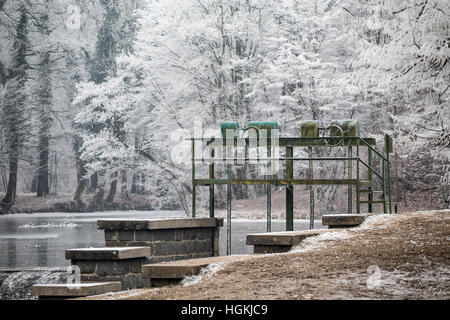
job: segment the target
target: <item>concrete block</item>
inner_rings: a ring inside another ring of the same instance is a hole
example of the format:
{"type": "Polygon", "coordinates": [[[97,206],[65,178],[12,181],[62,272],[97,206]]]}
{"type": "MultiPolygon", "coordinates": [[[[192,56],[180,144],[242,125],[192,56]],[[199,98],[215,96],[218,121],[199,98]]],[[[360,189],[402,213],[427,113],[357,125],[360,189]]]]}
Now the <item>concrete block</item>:
{"type": "Polygon", "coordinates": [[[206,253],[210,255],[211,256],[213,256],[213,244],[212,239],[207,239],[209,240],[204,240],[198,241],[198,252],[202,253],[206,253]]]}
{"type": "Polygon", "coordinates": [[[101,277],[108,276],[112,276],[123,275],[129,273],[131,268],[131,262],[129,261],[124,260],[120,261],[97,261],[97,269],[96,273],[101,277]]]}
{"type": "Polygon", "coordinates": [[[129,242],[125,241],[105,241],[105,246],[108,247],[127,247],[129,242]]]}
{"type": "Polygon", "coordinates": [[[105,230],[105,241],[115,241],[119,240],[118,237],[118,231],[105,230]]]}
{"type": "Polygon", "coordinates": [[[254,248],[254,253],[257,254],[265,254],[278,253],[282,253],[290,251],[292,248],[292,246],[290,245],[255,245],[254,248]]]}
{"type": "Polygon", "coordinates": [[[80,273],[85,274],[91,274],[96,272],[96,261],[77,260],[73,260],[72,259],[71,264],[79,267],[80,269],[80,273]]]}
{"type": "Polygon", "coordinates": [[[182,241],[183,239],[183,229],[176,229],[175,231],[174,240],[177,241],[182,241]]]}
{"type": "Polygon", "coordinates": [[[165,242],[159,242],[154,244],[154,252],[155,256],[165,256],[170,255],[181,254],[185,253],[183,249],[184,244],[182,243],[184,242],[174,241],[169,241],[165,242]]]}
{"type": "Polygon", "coordinates": [[[119,230],[118,233],[118,240],[123,241],[130,241],[134,240],[134,230],[119,230]]]}
{"type": "Polygon", "coordinates": [[[134,273],[140,273],[142,265],[146,264],[147,260],[148,259],[134,259],[130,261],[130,268],[129,272],[134,273]]]}
{"type": "Polygon", "coordinates": [[[136,275],[128,275],[125,279],[123,285],[123,289],[126,290],[133,289],[137,288],[137,282],[136,275]]]}
{"type": "Polygon", "coordinates": [[[97,225],[98,229],[109,230],[149,230],[172,229],[194,228],[215,227],[223,226],[223,218],[191,218],[187,219],[104,219],[98,220],[97,225]]]}
{"type": "Polygon", "coordinates": [[[252,255],[230,255],[232,256],[211,257],[196,259],[175,261],[162,263],[148,264],[142,266],[142,274],[145,279],[152,279],[152,286],[155,279],[181,279],[189,275],[195,275],[199,273],[201,269],[213,263],[228,262],[241,261],[254,256],[252,255]]]}
{"type": "Polygon", "coordinates": [[[147,230],[136,230],[135,233],[135,240],[138,241],[154,241],[153,232],[151,232],[147,230]]]}
{"type": "Polygon", "coordinates": [[[295,246],[305,239],[309,237],[315,236],[332,231],[328,229],[314,229],[312,230],[307,230],[288,232],[279,232],[269,233],[251,234],[247,235],[246,241],[247,245],[260,245],[291,246],[295,246]]]}
{"type": "Polygon", "coordinates": [[[197,240],[198,236],[196,229],[190,228],[189,229],[185,229],[183,230],[183,234],[182,239],[188,241],[197,240]]]}
{"type": "Polygon", "coordinates": [[[197,238],[199,240],[209,240],[213,238],[214,234],[214,229],[212,228],[198,228],[197,230],[196,228],[197,238]]]}
{"type": "Polygon", "coordinates": [[[362,214],[337,214],[333,215],[324,215],[322,218],[322,224],[331,227],[353,227],[358,226],[364,222],[367,216],[362,214]]]}
{"type": "Polygon", "coordinates": [[[176,230],[166,229],[162,229],[164,230],[154,230],[150,231],[153,235],[153,241],[175,241],[176,237],[176,230]]]}
{"type": "Polygon", "coordinates": [[[66,259],[75,260],[118,260],[138,258],[151,256],[151,249],[148,247],[108,247],[106,248],[93,248],[71,249],[65,251],[66,259]]]}
{"type": "Polygon", "coordinates": [[[94,283],[72,284],[56,284],[34,285],[32,288],[32,295],[42,297],[80,297],[104,294],[104,293],[121,291],[122,287],[120,282],[103,282],[99,283],[94,283]]]}

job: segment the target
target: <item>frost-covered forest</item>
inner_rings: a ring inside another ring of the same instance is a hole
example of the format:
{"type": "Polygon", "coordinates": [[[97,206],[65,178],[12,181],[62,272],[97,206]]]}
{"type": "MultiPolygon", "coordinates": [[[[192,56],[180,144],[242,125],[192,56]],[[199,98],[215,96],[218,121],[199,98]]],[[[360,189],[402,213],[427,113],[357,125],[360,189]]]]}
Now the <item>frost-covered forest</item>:
{"type": "MultiPolygon", "coordinates": [[[[113,208],[118,199],[132,199],[136,195],[143,195],[152,208],[178,208],[189,211],[191,195],[191,168],[173,160],[173,150],[184,150],[187,144],[178,138],[192,134],[195,121],[201,122],[204,128],[218,128],[221,121],[234,120],[244,124],[252,120],[273,120],[279,122],[283,136],[299,136],[299,121],[313,119],[328,123],[333,119],[359,119],[363,136],[376,137],[381,143],[384,131],[391,134],[395,140],[392,174],[394,197],[399,202],[427,201],[431,206],[448,208],[450,204],[450,61],[450,3],[446,0],[60,0],[0,0],[0,183],[1,209],[4,214],[19,203],[21,194],[32,194],[36,199],[71,195],[59,209],[76,210],[100,210],[113,208]]],[[[317,189],[317,198],[332,204],[338,195],[332,186],[317,189]]],[[[242,190],[235,188],[235,198],[256,197],[261,189],[242,190]]],[[[324,165],[319,172],[324,175],[337,170],[333,165],[324,165]]]]}

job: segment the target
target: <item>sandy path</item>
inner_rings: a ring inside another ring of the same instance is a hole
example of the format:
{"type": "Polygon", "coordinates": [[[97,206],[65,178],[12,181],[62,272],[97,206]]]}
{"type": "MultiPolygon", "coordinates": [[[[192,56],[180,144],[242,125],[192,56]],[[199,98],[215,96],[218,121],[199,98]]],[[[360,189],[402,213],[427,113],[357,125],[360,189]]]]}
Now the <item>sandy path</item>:
{"type": "Polygon", "coordinates": [[[144,289],[89,298],[92,299],[281,299],[450,299],[450,210],[396,215],[385,215],[370,217],[360,228],[327,234],[309,239],[299,247],[286,254],[271,255],[233,263],[225,266],[212,276],[205,275],[201,280],[186,286],[180,285],[157,289],[144,289]]]}

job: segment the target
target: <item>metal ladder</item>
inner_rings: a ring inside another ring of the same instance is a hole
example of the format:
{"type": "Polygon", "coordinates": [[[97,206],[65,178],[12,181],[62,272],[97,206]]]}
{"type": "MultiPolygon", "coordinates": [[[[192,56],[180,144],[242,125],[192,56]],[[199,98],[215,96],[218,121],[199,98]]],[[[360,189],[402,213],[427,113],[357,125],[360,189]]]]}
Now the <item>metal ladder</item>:
{"type": "Polygon", "coordinates": [[[384,155],[373,147],[368,145],[368,162],[367,164],[360,160],[368,169],[368,175],[367,180],[359,180],[357,185],[358,191],[357,193],[358,209],[360,204],[367,204],[369,213],[373,213],[373,204],[383,204],[383,213],[391,213],[394,206],[394,212],[397,213],[397,203],[392,201],[391,197],[390,170],[390,166],[389,151],[386,146],[384,155]],[[374,168],[373,153],[379,157],[381,173],[374,168]],[[381,179],[381,190],[374,189],[374,175],[381,179]],[[367,199],[361,199],[366,195],[367,195],[367,199]]]}

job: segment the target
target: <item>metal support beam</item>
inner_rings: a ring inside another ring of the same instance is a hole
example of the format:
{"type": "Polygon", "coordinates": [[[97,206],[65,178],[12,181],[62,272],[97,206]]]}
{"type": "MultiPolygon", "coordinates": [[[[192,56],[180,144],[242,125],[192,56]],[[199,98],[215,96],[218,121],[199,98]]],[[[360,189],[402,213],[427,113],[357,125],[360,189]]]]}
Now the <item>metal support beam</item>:
{"type": "MultiPolygon", "coordinates": [[[[368,211],[369,213],[373,213],[373,204],[371,203],[374,199],[373,197],[372,186],[369,186],[368,199],[368,211]]],[[[373,156],[372,151],[368,146],[368,165],[371,167],[373,167],[373,156]]],[[[368,172],[368,179],[372,184],[372,170],[369,169],[368,172]]]]}
{"type": "MultiPolygon", "coordinates": [[[[389,213],[392,214],[392,203],[391,190],[390,171],[390,151],[388,146],[386,142],[385,143],[386,163],[386,168],[387,172],[386,173],[388,196],[389,213]]],[[[387,133],[385,136],[385,141],[388,141],[392,139],[390,137],[387,133]]]]}
{"type": "MultiPolygon", "coordinates": [[[[271,191],[272,187],[270,184],[266,185],[267,201],[267,232],[271,232],[271,220],[272,222],[271,207],[272,203],[271,202],[271,191]]],[[[273,162],[270,161],[267,165],[266,170],[266,175],[271,178],[273,178],[273,162]]],[[[267,151],[267,158],[271,158],[272,154],[271,153],[271,148],[269,144],[269,142],[266,143],[268,144],[267,151]]]]}
{"type": "MultiPolygon", "coordinates": [[[[293,204],[294,196],[293,192],[294,188],[292,184],[286,186],[286,231],[293,231],[294,229],[293,204]]],[[[286,173],[285,178],[292,180],[293,178],[293,160],[288,160],[286,164],[286,173]]],[[[293,147],[286,147],[286,158],[293,158],[293,147]]]]}
{"type": "MultiPolygon", "coordinates": [[[[360,214],[360,172],[360,161],[357,161],[356,164],[356,171],[358,184],[356,190],[356,213],[359,214],[360,214]]],[[[358,160],[360,156],[360,154],[359,139],[356,147],[357,155],[358,160]]]]}
{"type": "Polygon", "coordinates": [[[271,211],[271,190],[272,186],[271,185],[267,185],[266,187],[267,197],[267,231],[268,233],[272,232],[271,224],[272,220],[271,211]]]}
{"type": "Polygon", "coordinates": [[[386,215],[387,211],[386,200],[386,172],[385,163],[384,159],[379,160],[382,162],[382,173],[383,171],[382,186],[383,193],[382,195],[383,207],[383,211],[386,215]]]}
{"type": "MultiPolygon", "coordinates": [[[[352,185],[348,185],[348,213],[351,214],[352,212],[352,185]]],[[[352,178],[352,169],[353,171],[352,164],[352,160],[349,160],[348,163],[348,180],[351,180],[352,178]]],[[[352,156],[352,146],[349,146],[348,149],[348,157],[351,158],[352,156]]],[[[359,185],[359,180],[358,183],[359,185]]]]}
{"type": "MultiPolygon", "coordinates": [[[[312,184],[309,186],[310,190],[310,229],[314,229],[314,203],[314,187],[312,184]]],[[[314,180],[313,163],[313,161],[309,161],[309,178],[310,180],[314,180]]],[[[309,147],[308,148],[308,153],[310,158],[312,158],[313,154],[313,150],[311,146],[309,147]]]]}
{"type": "MultiPolygon", "coordinates": [[[[215,214],[215,197],[214,184],[211,184],[209,187],[209,212],[210,218],[214,218],[215,214]]],[[[213,160],[209,166],[209,177],[210,179],[214,179],[215,173],[214,175],[215,168],[213,160]]],[[[212,149],[211,152],[211,159],[214,159],[214,149],[212,149]]]]}
{"type": "MultiPolygon", "coordinates": [[[[227,187],[227,255],[231,255],[232,254],[231,249],[231,218],[232,220],[231,213],[231,205],[232,191],[231,184],[228,184],[227,187]]],[[[231,164],[227,165],[227,174],[228,180],[231,180],[231,164]]]]}
{"type": "Polygon", "coordinates": [[[196,185],[204,186],[208,186],[211,184],[217,184],[226,185],[231,183],[233,185],[267,185],[267,184],[279,186],[294,185],[357,185],[357,180],[355,179],[350,180],[346,179],[288,179],[247,179],[232,179],[231,181],[227,179],[196,179],[196,185]]]}
{"type": "Polygon", "coordinates": [[[195,169],[196,171],[195,160],[195,140],[192,140],[192,185],[192,218],[195,218],[196,216],[196,176],[195,169]]]}

